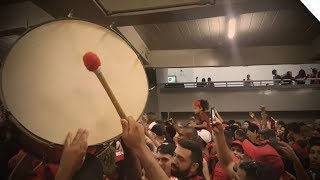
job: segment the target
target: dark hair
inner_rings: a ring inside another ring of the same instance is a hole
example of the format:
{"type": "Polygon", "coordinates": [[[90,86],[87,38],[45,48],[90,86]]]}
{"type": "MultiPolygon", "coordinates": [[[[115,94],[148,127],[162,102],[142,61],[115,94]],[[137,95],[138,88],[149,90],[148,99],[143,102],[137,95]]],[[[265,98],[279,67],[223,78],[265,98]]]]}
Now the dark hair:
{"type": "Polygon", "coordinates": [[[282,121],[277,121],[276,125],[277,124],[278,124],[282,126],[285,126],[285,123],[282,121]]]}
{"type": "Polygon", "coordinates": [[[198,100],[200,101],[200,105],[203,109],[205,111],[209,109],[209,104],[207,100],[206,100],[200,99],[202,100],[198,100]]]}
{"type": "Polygon", "coordinates": [[[244,130],[243,129],[239,129],[235,131],[235,134],[243,138],[246,138],[246,134],[244,130]]]}
{"type": "Polygon", "coordinates": [[[244,121],[244,123],[248,123],[250,126],[251,122],[249,121],[244,121]]]}
{"type": "Polygon", "coordinates": [[[259,133],[264,140],[270,140],[272,138],[276,138],[276,134],[274,130],[272,129],[267,129],[259,131],[259,133]]]}
{"type": "Polygon", "coordinates": [[[289,123],[287,126],[287,130],[290,131],[295,132],[293,133],[299,134],[301,132],[300,125],[296,122],[292,122],[294,123],[289,123]]]}
{"type": "Polygon", "coordinates": [[[274,76],[277,72],[278,71],[274,69],[273,71],[272,69],[272,73],[274,76]]]}
{"type": "Polygon", "coordinates": [[[234,120],[229,120],[228,123],[230,126],[234,124],[236,121],[234,120]]]}
{"type": "Polygon", "coordinates": [[[206,81],[205,78],[202,78],[202,82],[205,82],[206,81]]]}
{"type": "Polygon", "coordinates": [[[233,138],[233,133],[231,131],[225,130],[224,133],[226,143],[229,148],[230,148],[233,142],[232,136],[233,138]]]}
{"type": "Polygon", "coordinates": [[[312,68],[312,73],[315,74],[319,71],[315,68],[312,68]]]}
{"type": "Polygon", "coordinates": [[[209,76],[208,81],[208,82],[212,80],[211,79],[209,76]]]}
{"type": "Polygon", "coordinates": [[[179,146],[181,146],[183,148],[187,149],[191,151],[191,158],[194,163],[198,163],[199,167],[198,166],[197,173],[198,175],[202,175],[203,164],[202,162],[203,160],[202,155],[202,151],[200,146],[198,142],[190,140],[183,139],[179,141],[179,146]]]}
{"type": "Polygon", "coordinates": [[[234,135],[235,131],[241,128],[237,127],[239,126],[233,125],[231,125],[225,129],[229,130],[232,134],[233,135],[234,135]]]}
{"type": "Polygon", "coordinates": [[[173,139],[176,134],[176,131],[174,127],[170,125],[171,126],[166,126],[166,132],[168,136],[172,139],[173,139]]]}
{"type": "Polygon", "coordinates": [[[158,136],[164,136],[166,132],[165,131],[165,126],[160,124],[156,124],[151,128],[151,132],[152,132],[158,136]]]}
{"type": "Polygon", "coordinates": [[[251,123],[252,124],[249,124],[248,130],[254,133],[255,131],[257,133],[259,131],[259,127],[255,124],[251,123]]]}
{"type": "Polygon", "coordinates": [[[174,155],[174,152],[176,148],[175,144],[171,143],[165,143],[161,144],[157,149],[157,153],[158,152],[162,154],[168,154],[172,156],[174,155]]]}
{"type": "Polygon", "coordinates": [[[246,179],[249,180],[258,180],[256,179],[263,180],[278,180],[279,178],[279,176],[272,167],[271,165],[262,163],[263,162],[252,161],[248,161],[250,162],[244,162],[239,165],[239,168],[243,169],[246,173],[246,179]]]}
{"type": "Polygon", "coordinates": [[[241,127],[241,123],[240,122],[236,122],[233,124],[238,124],[239,126],[240,127],[241,127]]]}
{"type": "Polygon", "coordinates": [[[312,146],[320,146],[320,137],[312,137],[311,139],[310,137],[309,144],[310,149],[312,146]]]}
{"type": "Polygon", "coordinates": [[[298,76],[302,77],[306,77],[306,73],[305,70],[301,69],[302,70],[299,70],[298,76]]]}
{"type": "Polygon", "coordinates": [[[190,132],[186,135],[192,138],[188,140],[191,140],[196,141],[198,138],[197,130],[195,128],[190,126],[187,126],[182,129],[189,131],[187,132],[190,132]]]}

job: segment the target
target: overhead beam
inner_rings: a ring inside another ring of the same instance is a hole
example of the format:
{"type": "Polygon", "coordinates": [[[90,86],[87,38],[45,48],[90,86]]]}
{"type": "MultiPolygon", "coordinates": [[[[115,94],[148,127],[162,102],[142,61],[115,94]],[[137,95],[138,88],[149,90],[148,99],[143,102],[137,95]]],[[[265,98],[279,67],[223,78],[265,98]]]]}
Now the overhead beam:
{"type": "Polygon", "coordinates": [[[223,16],[230,14],[240,14],[267,11],[276,11],[280,10],[298,8],[302,6],[301,1],[291,0],[264,0],[254,1],[250,0],[237,2],[233,0],[230,4],[230,0],[218,1],[216,5],[188,8],[174,8],[166,10],[130,13],[124,14],[118,14],[114,16],[105,16],[101,9],[91,0],[72,1],[58,0],[53,1],[47,0],[31,0],[37,5],[56,18],[66,17],[69,11],[73,10],[75,17],[91,20],[98,23],[109,24],[114,23],[115,26],[124,26],[148,24],[171,22],[205,18],[223,16]]]}
{"type": "Polygon", "coordinates": [[[159,68],[170,67],[209,67],[216,66],[214,67],[223,66],[238,66],[261,65],[288,64],[295,64],[314,63],[312,59],[313,55],[313,50],[311,45],[293,45],[289,46],[270,46],[248,47],[236,47],[220,49],[197,49],[175,50],[156,50],[150,51],[149,62],[151,67],[159,68]]]}
{"type": "Polygon", "coordinates": [[[135,25],[150,24],[163,23],[180,21],[184,21],[198,19],[214,17],[225,16],[237,14],[241,14],[257,12],[272,11],[276,11],[288,9],[292,9],[301,7],[301,3],[299,1],[285,0],[265,0],[253,1],[249,0],[243,2],[227,3],[226,2],[208,6],[198,7],[183,9],[178,9],[174,10],[150,13],[136,14],[133,13],[126,15],[111,17],[106,17],[106,23],[116,22],[115,23],[116,26],[122,26],[135,25]]]}

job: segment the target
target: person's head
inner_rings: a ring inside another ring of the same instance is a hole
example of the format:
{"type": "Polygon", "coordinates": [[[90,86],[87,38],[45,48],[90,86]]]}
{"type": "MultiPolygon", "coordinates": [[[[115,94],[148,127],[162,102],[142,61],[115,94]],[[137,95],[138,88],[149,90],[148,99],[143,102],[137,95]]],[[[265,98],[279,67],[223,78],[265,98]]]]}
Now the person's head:
{"type": "Polygon", "coordinates": [[[301,129],[300,125],[296,122],[292,122],[294,123],[289,123],[287,126],[287,131],[288,129],[289,136],[294,137],[296,135],[301,135],[301,129]]]}
{"type": "Polygon", "coordinates": [[[200,142],[202,145],[204,147],[212,141],[212,137],[210,132],[204,129],[199,130],[197,131],[199,138],[197,138],[201,141],[200,142]]]}
{"type": "Polygon", "coordinates": [[[244,121],[243,126],[244,129],[248,129],[249,125],[251,124],[250,121],[244,121]]]}
{"type": "Polygon", "coordinates": [[[315,130],[320,130],[320,119],[317,119],[315,120],[313,125],[315,130]]]}
{"type": "Polygon", "coordinates": [[[260,136],[260,140],[267,140],[274,139],[276,138],[276,134],[275,130],[271,129],[267,129],[259,131],[260,136]]]}
{"type": "Polygon", "coordinates": [[[168,176],[169,178],[171,175],[171,167],[173,159],[175,148],[176,150],[176,146],[174,144],[168,143],[162,143],[157,149],[157,155],[156,155],[158,162],[161,167],[165,172],[168,176]]]}
{"type": "Polygon", "coordinates": [[[206,82],[205,78],[202,78],[202,82],[206,82]]]}
{"type": "Polygon", "coordinates": [[[178,135],[176,140],[179,142],[180,141],[183,139],[191,140],[196,141],[198,140],[198,136],[197,131],[195,128],[188,126],[187,127],[183,127],[178,135]]]}
{"type": "Polygon", "coordinates": [[[247,79],[250,79],[250,74],[248,74],[247,77],[247,79]]]}
{"type": "Polygon", "coordinates": [[[230,127],[232,125],[237,121],[233,120],[229,120],[228,123],[230,127]]]}
{"type": "Polygon", "coordinates": [[[278,131],[281,127],[285,126],[285,123],[282,121],[277,121],[275,124],[276,131],[277,129],[278,131]]]}
{"type": "Polygon", "coordinates": [[[291,71],[287,71],[287,76],[292,76],[292,72],[291,71]]]}
{"type": "Polygon", "coordinates": [[[258,134],[259,128],[256,124],[251,123],[248,128],[247,130],[247,134],[246,134],[248,139],[252,142],[255,142],[257,138],[258,134]]]}
{"type": "Polygon", "coordinates": [[[319,71],[315,68],[312,68],[312,72],[315,76],[318,72],[319,71]]]}
{"type": "Polygon", "coordinates": [[[146,113],[146,116],[147,124],[149,124],[156,121],[156,117],[157,118],[155,113],[151,112],[147,112],[149,113],[146,113]]]}
{"type": "Polygon", "coordinates": [[[152,136],[155,138],[159,138],[163,139],[164,138],[166,133],[166,129],[164,125],[159,124],[155,124],[151,129],[150,131],[152,132],[152,136]]]}
{"type": "Polygon", "coordinates": [[[310,149],[309,152],[310,167],[315,168],[320,169],[320,137],[314,137],[309,140],[310,149]]]}
{"type": "Polygon", "coordinates": [[[277,70],[273,69],[275,70],[272,70],[272,75],[277,75],[277,70]]]}
{"type": "Polygon", "coordinates": [[[171,175],[178,178],[186,177],[196,175],[201,175],[203,166],[202,161],[202,152],[199,143],[195,142],[196,141],[186,140],[184,139],[180,141],[176,148],[171,169],[171,175]]]}
{"type": "Polygon", "coordinates": [[[244,150],[242,146],[242,142],[238,140],[237,140],[233,141],[233,142],[230,149],[231,149],[231,150],[234,154],[234,155],[240,159],[242,159],[244,154],[244,150]]]}
{"type": "Polygon", "coordinates": [[[300,69],[298,75],[301,77],[306,77],[306,73],[305,70],[301,69],[301,71],[300,69]]]}
{"type": "Polygon", "coordinates": [[[301,126],[301,133],[304,138],[309,139],[312,137],[313,129],[312,127],[308,125],[303,125],[305,126],[301,126]]]}
{"type": "Polygon", "coordinates": [[[283,126],[279,129],[278,129],[276,133],[278,134],[275,134],[279,137],[283,136],[286,132],[287,130],[286,131],[286,126],[283,126]]]}
{"type": "Polygon", "coordinates": [[[279,178],[277,174],[273,168],[270,165],[255,161],[251,161],[247,162],[242,162],[239,166],[238,171],[237,169],[237,174],[239,178],[239,180],[278,180],[279,178]]]}
{"type": "Polygon", "coordinates": [[[195,101],[194,104],[194,112],[195,114],[199,114],[200,112],[204,112],[208,110],[209,108],[209,104],[207,100],[200,99],[200,100],[195,101]]]}
{"type": "Polygon", "coordinates": [[[211,82],[212,81],[210,77],[208,78],[208,82],[211,82]]]}
{"type": "Polygon", "coordinates": [[[242,141],[246,138],[246,134],[244,130],[243,129],[239,129],[235,131],[235,139],[238,140],[242,141]]]}
{"type": "Polygon", "coordinates": [[[240,122],[236,122],[232,125],[239,126],[237,127],[241,128],[241,123],[240,122]]]}

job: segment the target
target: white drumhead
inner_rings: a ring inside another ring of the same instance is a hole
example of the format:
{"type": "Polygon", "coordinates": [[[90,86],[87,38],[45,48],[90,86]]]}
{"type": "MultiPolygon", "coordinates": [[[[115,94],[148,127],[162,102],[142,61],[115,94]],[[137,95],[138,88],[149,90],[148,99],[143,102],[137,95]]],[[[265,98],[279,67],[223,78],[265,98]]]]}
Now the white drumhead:
{"type": "Polygon", "coordinates": [[[32,30],[19,39],[10,51],[5,61],[2,73],[2,86],[4,99],[8,109],[24,127],[39,137],[54,143],[63,144],[68,131],[75,133],[78,128],[87,128],[90,133],[88,143],[92,145],[104,142],[116,137],[122,133],[120,118],[105,91],[94,73],[90,72],[85,68],[82,58],[86,52],[91,51],[99,56],[102,64],[101,69],[108,83],[126,114],[138,118],[144,110],[148,94],[148,84],[144,69],[136,54],[125,41],[113,32],[99,25],[79,20],[59,20],[42,25],[32,30]]]}

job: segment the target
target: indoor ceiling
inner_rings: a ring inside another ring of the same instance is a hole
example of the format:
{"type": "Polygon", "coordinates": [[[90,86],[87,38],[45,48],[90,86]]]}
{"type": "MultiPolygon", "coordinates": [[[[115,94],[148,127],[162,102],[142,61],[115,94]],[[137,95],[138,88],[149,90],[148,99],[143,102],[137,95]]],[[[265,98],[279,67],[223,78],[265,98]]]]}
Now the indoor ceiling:
{"type": "Polygon", "coordinates": [[[144,41],[150,50],[194,49],[215,48],[231,45],[230,43],[240,46],[263,46],[286,45],[309,44],[320,34],[320,23],[301,3],[301,6],[290,9],[270,11],[255,12],[239,14],[231,16],[222,16],[198,19],[165,23],[138,25],[134,26],[136,30],[144,41]],[[236,21],[236,30],[234,38],[230,40],[227,36],[228,26],[228,19],[234,17],[236,21]]]}

